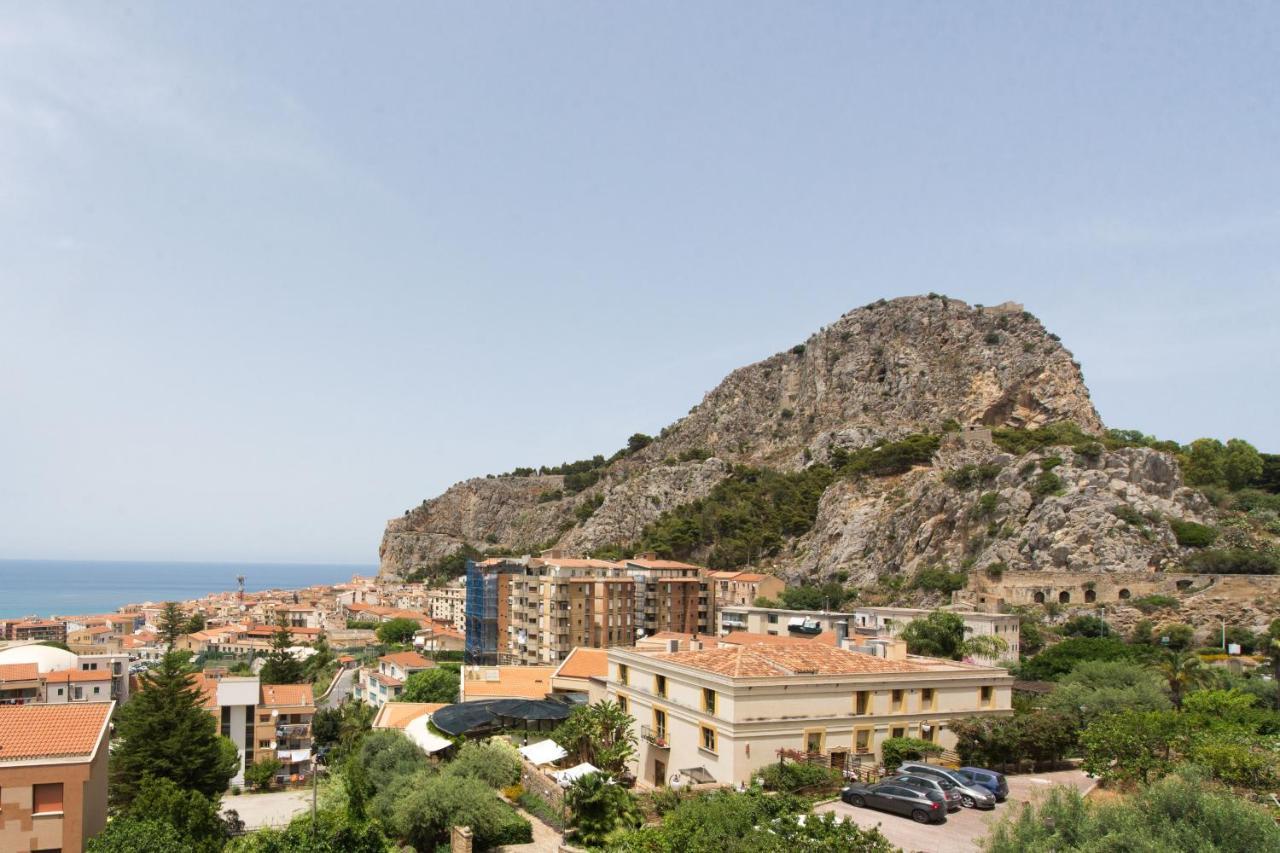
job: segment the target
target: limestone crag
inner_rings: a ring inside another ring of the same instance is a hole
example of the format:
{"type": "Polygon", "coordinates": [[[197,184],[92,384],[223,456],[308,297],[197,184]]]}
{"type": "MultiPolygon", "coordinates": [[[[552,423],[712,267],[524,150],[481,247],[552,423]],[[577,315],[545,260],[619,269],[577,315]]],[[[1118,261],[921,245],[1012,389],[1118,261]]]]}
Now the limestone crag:
{"type": "MultiPolygon", "coordinates": [[[[480,548],[522,549],[556,544],[579,552],[631,540],[663,511],[706,495],[740,463],[795,471],[814,460],[825,461],[833,448],[855,448],[914,432],[940,429],[945,421],[996,426],[1035,426],[1069,420],[1091,432],[1103,428],[1073,357],[1033,316],[1012,303],[986,309],[933,295],[882,301],[851,311],[792,349],[731,373],[683,418],[667,428],[648,446],[615,460],[600,472],[600,480],[577,494],[567,494],[560,475],[484,477],[465,481],[388,523],[380,551],[382,573],[399,574],[433,563],[465,544],[480,548]]],[[[948,520],[946,507],[961,500],[932,493],[922,476],[907,475],[901,484],[837,482],[824,500],[818,526],[805,542],[779,556],[779,569],[830,572],[829,557],[841,565],[867,565],[873,552],[897,557],[899,565],[910,566],[930,552],[949,553],[957,520],[948,520]],[[909,534],[910,520],[887,511],[892,489],[911,488],[918,479],[924,505],[936,505],[939,516],[909,534]],[[891,532],[896,536],[925,537],[916,548],[878,543],[891,532]]],[[[1010,505],[1020,500],[1016,484],[1008,482],[1010,505]]],[[[1052,514],[1054,509],[1039,503],[1034,512],[1052,514]]],[[[1124,551],[1126,561],[1141,558],[1124,551]]]]}

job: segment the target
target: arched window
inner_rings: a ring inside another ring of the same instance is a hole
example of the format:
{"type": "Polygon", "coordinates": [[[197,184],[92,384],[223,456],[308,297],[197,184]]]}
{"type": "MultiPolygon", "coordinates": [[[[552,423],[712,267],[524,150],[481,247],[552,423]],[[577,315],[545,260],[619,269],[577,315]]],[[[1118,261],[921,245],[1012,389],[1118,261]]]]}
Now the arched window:
{"type": "Polygon", "coordinates": [[[1119,590],[1118,596],[1119,600],[1128,600],[1131,596],[1130,590],[1123,588],[1119,590]]]}
{"type": "Polygon", "coordinates": [[[1192,586],[1192,581],[1188,579],[1183,579],[1176,582],[1176,588],[1180,591],[1188,589],[1192,586]]]}
{"type": "Polygon", "coordinates": [[[1091,589],[1085,592],[1085,603],[1092,603],[1096,601],[1096,592],[1091,589]]]}
{"type": "Polygon", "coordinates": [[[1036,592],[1033,597],[1035,603],[1041,604],[1045,603],[1045,596],[1044,592],[1036,592]]]}
{"type": "Polygon", "coordinates": [[[1059,594],[1058,599],[1060,604],[1066,604],[1070,602],[1070,594],[1068,591],[1064,591],[1059,594]]]}

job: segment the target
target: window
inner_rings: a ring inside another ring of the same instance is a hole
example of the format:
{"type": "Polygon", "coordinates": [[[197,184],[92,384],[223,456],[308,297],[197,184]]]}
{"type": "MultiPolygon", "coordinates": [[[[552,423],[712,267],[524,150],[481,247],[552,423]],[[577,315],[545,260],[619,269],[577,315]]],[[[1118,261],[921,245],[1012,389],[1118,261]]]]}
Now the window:
{"type": "Polygon", "coordinates": [[[714,753],[717,751],[717,733],[715,729],[705,726],[700,726],[700,744],[702,749],[714,753]]]}
{"type": "Polygon", "coordinates": [[[811,753],[820,753],[824,751],[825,739],[825,730],[806,730],[804,743],[806,752],[811,753]]]}
{"type": "Polygon", "coordinates": [[[264,713],[259,715],[259,722],[264,723],[270,723],[271,719],[270,713],[264,713]]]}
{"type": "Polygon", "coordinates": [[[665,740],[667,729],[667,716],[665,710],[654,708],[653,712],[654,728],[656,736],[661,740],[665,740]]]}
{"type": "Polygon", "coordinates": [[[624,713],[629,713],[629,707],[628,700],[626,696],[619,695],[617,698],[617,703],[620,710],[624,713]]]}
{"type": "Polygon", "coordinates": [[[63,783],[40,783],[32,786],[32,814],[41,814],[58,813],[63,811],[63,783]]]}
{"type": "Polygon", "coordinates": [[[854,751],[859,754],[866,754],[870,752],[870,746],[872,729],[867,728],[863,728],[855,730],[854,739],[854,751]]]}
{"type": "Polygon", "coordinates": [[[625,664],[618,664],[618,680],[623,685],[628,685],[629,681],[629,666],[625,664]]]}
{"type": "Polygon", "coordinates": [[[855,694],[855,715],[868,715],[870,704],[870,691],[857,691],[855,694]]]}
{"type": "Polygon", "coordinates": [[[891,710],[895,713],[901,713],[904,709],[905,690],[895,688],[892,692],[891,710]]]}
{"type": "Polygon", "coordinates": [[[980,688],[980,706],[985,708],[991,706],[993,699],[993,688],[990,686],[984,686],[980,688]]]}
{"type": "Polygon", "coordinates": [[[667,680],[665,675],[655,675],[654,680],[654,693],[659,696],[666,698],[667,696],[667,680]]]}
{"type": "Polygon", "coordinates": [[[769,613],[767,618],[768,624],[777,624],[778,620],[778,614],[769,613]]]}
{"type": "Polygon", "coordinates": [[[258,742],[258,748],[261,750],[269,750],[271,746],[271,742],[268,740],[261,740],[261,738],[258,742]]]}
{"type": "Polygon", "coordinates": [[[936,706],[936,692],[934,688],[923,688],[921,692],[921,710],[934,710],[936,706]]]}
{"type": "Polygon", "coordinates": [[[100,694],[100,687],[96,686],[93,689],[93,693],[96,695],[100,694]]]}
{"type": "Polygon", "coordinates": [[[896,738],[900,738],[905,737],[906,733],[906,728],[901,726],[896,726],[891,729],[891,737],[896,738]]]}
{"type": "Polygon", "coordinates": [[[708,714],[715,715],[717,706],[717,696],[714,689],[704,688],[702,692],[703,700],[703,710],[708,714]]]}

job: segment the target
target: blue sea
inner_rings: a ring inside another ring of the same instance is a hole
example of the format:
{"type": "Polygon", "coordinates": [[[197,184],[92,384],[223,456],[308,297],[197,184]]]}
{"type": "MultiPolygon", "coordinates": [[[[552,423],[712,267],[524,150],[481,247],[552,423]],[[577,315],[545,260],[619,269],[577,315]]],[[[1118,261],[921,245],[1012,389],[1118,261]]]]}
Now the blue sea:
{"type": "Polygon", "coordinates": [[[264,563],[131,562],[27,560],[0,560],[0,618],[105,613],[131,602],[177,600],[200,597],[208,593],[235,590],[237,575],[245,575],[245,590],[292,589],[317,584],[328,584],[347,581],[353,574],[376,575],[377,565],[264,563]]]}

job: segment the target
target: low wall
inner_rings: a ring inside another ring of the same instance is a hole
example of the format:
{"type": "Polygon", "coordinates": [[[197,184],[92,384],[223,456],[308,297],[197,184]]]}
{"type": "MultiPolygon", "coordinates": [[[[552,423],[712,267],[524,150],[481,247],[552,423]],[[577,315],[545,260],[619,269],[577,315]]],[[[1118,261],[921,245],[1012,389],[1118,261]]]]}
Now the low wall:
{"type": "Polygon", "coordinates": [[[970,575],[970,588],[956,594],[956,601],[992,608],[1002,604],[1017,605],[1057,603],[1070,606],[1116,604],[1154,594],[1171,595],[1203,592],[1247,600],[1257,596],[1274,596],[1280,593],[1280,576],[1260,575],[1189,574],[1166,572],[1074,572],[1044,571],[1040,572],[1007,572],[999,580],[989,579],[979,571],[970,575]]]}

